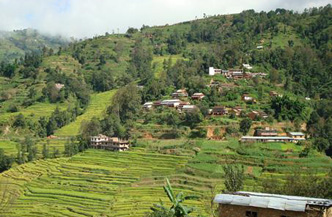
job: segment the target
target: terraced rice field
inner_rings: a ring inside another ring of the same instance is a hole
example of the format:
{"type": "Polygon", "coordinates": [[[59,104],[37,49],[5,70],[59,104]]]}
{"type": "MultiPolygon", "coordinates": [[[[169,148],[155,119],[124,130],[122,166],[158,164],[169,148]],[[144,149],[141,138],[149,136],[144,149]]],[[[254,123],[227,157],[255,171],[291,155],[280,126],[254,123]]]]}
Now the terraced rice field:
{"type": "Polygon", "coordinates": [[[292,144],[238,144],[236,140],[222,141],[194,140],[185,140],[139,140],[138,145],[127,152],[114,152],[92,149],[71,158],[63,158],[47,160],[41,160],[19,166],[3,173],[0,177],[1,194],[5,200],[10,202],[7,207],[0,203],[2,209],[7,208],[3,214],[7,217],[22,216],[114,216],[118,217],[131,216],[143,216],[154,203],[158,203],[159,198],[168,203],[162,188],[166,177],[170,178],[172,184],[176,192],[182,191],[186,194],[193,194],[202,197],[197,201],[191,201],[187,203],[197,208],[195,215],[202,214],[208,216],[211,212],[211,200],[215,194],[224,189],[222,166],[226,163],[244,165],[246,176],[244,190],[251,191],[262,191],[261,180],[272,177],[277,180],[284,179],[286,175],[298,170],[304,170],[308,173],[315,172],[324,175],[332,168],[332,161],[324,155],[314,151],[305,158],[299,158],[298,156],[303,147],[292,144]],[[192,150],[199,148],[197,154],[192,150]]]}
{"type": "Polygon", "coordinates": [[[57,136],[64,137],[68,137],[78,135],[82,121],[89,120],[91,120],[94,116],[97,117],[101,117],[103,113],[110,104],[112,96],[115,94],[116,90],[110,90],[112,91],[107,91],[102,93],[92,94],[90,103],[85,112],[81,115],[77,117],[75,121],[71,123],[56,131],[55,135],[57,136]]]}
{"type": "Polygon", "coordinates": [[[0,140],[0,149],[3,149],[6,155],[13,155],[17,154],[17,150],[16,145],[17,147],[18,143],[8,140],[0,140]]]}
{"type": "Polygon", "coordinates": [[[184,167],[189,158],[188,156],[183,156],[165,155],[154,153],[149,153],[137,148],[129,152],[119,153],[97,150],[89,150],[85,153],[77,155],[72,158],[64,158],[49,160],[41,160],[23,165],[9,171],[3,173],[1,176],[2,196],[6,192],[6,200],[12,201],[4,215],[7,216],[141,216],[150,209],[148,208],[160,198],[166,199],[161,187],[151,185],[147,182],[141,181],[145,178],[149,180],[159,179],[160,184],[162,184],[163,177],[173,175],[178,170],[184,167]]]}
{"type": "Polygon", "coordinates": [[[42,103],[37,103],[33,105],[26,108],[22,109],[18,112],[10,113],[0,113],[0,119],[3,121],[7,121],[11,118],[18,115],[19,114],[23,114],[26,118],[37,121],[40,117],[45,116],[50,116],[56,108],[58,105],[61,110],[62,110],[66,109],[67,105],[65,104],[60,104],[42,103]]]}

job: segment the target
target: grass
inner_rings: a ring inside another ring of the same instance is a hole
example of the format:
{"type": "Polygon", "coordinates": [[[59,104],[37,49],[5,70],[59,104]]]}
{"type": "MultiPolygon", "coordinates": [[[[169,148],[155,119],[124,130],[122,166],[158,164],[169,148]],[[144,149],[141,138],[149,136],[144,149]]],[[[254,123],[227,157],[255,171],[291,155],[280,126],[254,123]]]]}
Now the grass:
{"type": "Polygon", "coordinates": [[[170,57],[172,61],[171,65],[173,65],[175,64],[177,60],[187,60],[180,55],[166,55],[164,56],[154,56],[152,63],[153,66],[155,66],[154,70],[154,74],[156,78],[160,78],[161,74],[164,70],[163,67],[163,63],[166,59],[167,62],[170,57]]]}
{"type": "Polygon", "coordinates": [[[23,114],[26,118],[36,121],[41,117],[44,116],[50,116],[56,108],[58,105],[61,110],[67,109],[66,108],[67,104],[53,104],[45,102],[46,103],[37,103],[33,105],[26,108],[20,110],[20,111],[12,113],[0,113],[0,117],[2,120],[3,121],[7,121],[16,116],[19,114],[23,114]]]}
{"type": "Polygon", "coordinates": [[[91,120],[94,117],[101,118],[103,113],[110,104],[112,96],[114,95],[116,91],[115,90],[111,90],[106,92],[93,94],[91,96],[90,103],[85,112],[85,113],[80,116],[77,117],[75,121],[63,127],[55,132],[55,135],[58,136],[63,137],[67,137],[74,136],[79,134],[80,127],[82,122],[91,120]]]}
{"type": "Polygon", "coordinates": [[[15,155],[17,152],[16,145],[17,147],[18,143],[12,141],[6,140],[0,140],[0,148],[3,149],[6,155],[15,155]]]}
{"type": "Polygon", "coordinates": [[[48,67],[52,67],[54,68],[59,67],[63,73],[64,72],[66,74],[70,74],[74,72],[74,70],[76,70],[80,69],[80,63],[71,56],[68,54],[64,54],[60,56],[50,56],[43,59],[42,67],[46,68],[48,67]]]}

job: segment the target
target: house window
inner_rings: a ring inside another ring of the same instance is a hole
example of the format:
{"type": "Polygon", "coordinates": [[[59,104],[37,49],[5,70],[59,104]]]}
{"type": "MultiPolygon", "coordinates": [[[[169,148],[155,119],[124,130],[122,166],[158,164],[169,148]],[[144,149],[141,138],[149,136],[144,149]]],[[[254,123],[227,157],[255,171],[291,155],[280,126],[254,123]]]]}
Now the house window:
{"type": "Polygon", "coordinates": [[[246,212],[246,217],[257,217],[258,216],[257,212],[247,211],[246,212]]]}

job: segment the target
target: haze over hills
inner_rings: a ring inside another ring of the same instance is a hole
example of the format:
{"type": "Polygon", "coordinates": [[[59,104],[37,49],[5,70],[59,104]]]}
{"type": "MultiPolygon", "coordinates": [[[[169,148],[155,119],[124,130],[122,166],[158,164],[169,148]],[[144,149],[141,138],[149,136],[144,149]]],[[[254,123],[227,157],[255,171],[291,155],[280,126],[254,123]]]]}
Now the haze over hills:
{"type": "Polygon", "coordinates": [[[197,207],[192,216],[214,216],[216,208],[210,203],[215,194],[222,191],[230,191],[226,183],[228,171],[236,171],[239,184],[232,189],[317,197],[331,198],[332,144],[332,87],[331,58],[332,12],[331,5],[319,8],[311,8],[302,13],[281,9],[266,12],[244,11],[238,14],[215,16],[169,25],[128,29],[126,34],[109,34],[67,44],[60,38],[48,38],[30,30],[9,33],[5,33],[7,46],[2,53],[28,54],[19,61],[2,63],[0,69],[0,184],[0,213],[7,216],[153,216],[149,208],[160,199],[168,201],[162,187],[167,176],[170,180],[175,191],[200,196],[198,201],[189,201],[188,205],[197,207]],[[130,140],[131,146],[129,150],[121,153],[90,148],[90,137],[100,134],[130,140]],[[281,142],[247,142],[242,140],[262,130],[287,139],[291,132],[305,133],[305,141],[289,140],[281,142]],[[209,75],[209,67],[217,68],[215,75],[209,75]],[[174,97],[180,100],[174,104],[174,97]],[[40,50],[42,44],[48,46],[40,50]],[[54,51],[59,44],[61,49],[54,51]]]}
{"type": "Polygon", "coordinates": [[[68,45],[69,39],[59,36],[49,36],[40,33],[36,30],[30,29],[26,29],[22,30],[16,30],[11,32],[7,31],[0,31],[0,62],[11,62],[15,60],[23,57],[27,53],[31,53],[33,52],[41,54],[43,47],[52,48],[55,52],[61,47],[68,45]]]}

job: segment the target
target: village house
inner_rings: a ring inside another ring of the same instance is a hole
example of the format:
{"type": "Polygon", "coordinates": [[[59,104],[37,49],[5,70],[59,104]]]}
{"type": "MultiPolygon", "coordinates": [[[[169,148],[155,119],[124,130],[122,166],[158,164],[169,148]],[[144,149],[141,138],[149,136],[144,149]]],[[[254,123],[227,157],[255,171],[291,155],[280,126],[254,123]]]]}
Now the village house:
{"type": "Polygon", "coordinates": [[[236,116],[240,116],[242,111],[244,110],[242,107],[238,106],[235,107],[230,109],[229,113],[232,114],[234,114],[236,116]]]}
{"type": "Polygon", "coordinates": [[[212,76],[216,75],[217,74],[221,74],[222,72],[222,70],[220,69],[216,69],[213,67],[209,67],[209,75],[212,76]]]}
{"type": "Polygon", "coordinates": [[[272,128],[266,127],[263,129],[256,129],[254,135],[255,136],[265,136],[269,137],[274,136],[278,136],[278,134],[277,130],[272,128]]]}
{"type": "Polygon", "coordinates": [[[184,89],[180,89],[178,90],[174,93],[172,93],[172,97],[176,99],[182,97],[188,97],[188,94],[186,90],[184,89]]]}
{"type": "Polygon", "coordinates": [[[282,97],[282,95],[277,93],[276,91],[270,91],[269,95],[271,96],[269,97],[282,97]]]}
{"type": "Polygon", "coordinates": [[[228,111],[225,106],[216,106],[212,108],[212,110],[211,114],[214,115],[224,115],[228,114],[228,111]]]}
{"type": "Polygon", "coordinates": [[[110,137],[100,134],[97,136],[91,136],[90,140],[90,144],[93,148],[110,150],[113,151],[125,151],[129,149],[129,141],[120,139],[117,137],[110,137]]]}
{"type": "Polygon", "coordinates": [[[291,142],[295,141],[290,137],[286,136],[244,136],[239,140],[242,142],[247,142],[251,143],[260,142],[266,143],[267,142],[281,142],[285,143],[287,142],[291,142]]]}
{"type": "Polygon", "coordinates": [[[260,77],[264,78],[265,77],[268,75],[265,73],[259,72],[257,73],[246,73],[249,78],[260,77]]]}
{"type": "Polygon", "coordinates": [[[178,111],[181,112],[183,107],[187,105],[190,105],[190,102],[182,101],[181,101],[179,105],[177,107],[178,111]]]}
{"type": "Polygon", "coordinates": [[[242,69],[230,69],[229,69],[227,74],[226,72],[226,76],[227,78],[238,79],[244,78],[244,73],[242,69]]]}
{"type": "Polygon", "coordinates": [[[259,50],[264,48],[264,46],[260,45],[259,46],[258,44],[257,49],[259,49],[259,50]]]}
{"type": "Polygon", "coordinates": [[[55,87],[57,90],[61,90],[65,85],[60,83],[57,83],[56,82],[55,87]]]}
{"type": "Polygon", "coordinates": [[[268,118],[268,116],[265,112],[261,111],[253,111],[249,113],[248,116],[251,120],[256,120],[260,118],[264,119],[268,118]]]}
{"type": "Polygon", "coordinates": [[[244,93],[241,98],[244,102],[249,103],[256,103],[256,100],[247,93],[244,93]]]}
{"type": "Polygon", "coordinates": [[[219,194],[215,196],[214,202],[219,204],[219,212],[218,217],[332,217],[332,200],[326,199],[313,198],[294,196],[248,192],[236,192],[229,194],[219,194]]]}
{"type": "Polygon", "coordinates": [[[177,108],[181,103],[181,100],[177,99],[173,99],[169,100],[165,100],[161,101],[160,105],[162,106],[171,107],[177,108]]]}
{"type": "Polygon", "coordinates": [[[192,112],[196,110],[197,108],[197,106],[195,105],[184,105],[183,107],[182,105],[181,112],[192,112]]]}
{"type": "Polygon", "coordinates": [[[214,81],[212,78],[209,84],[209,85],[206,86],[211,87],[216,87],[220,85],[220,82],[218,81],[214,81]]]}
{"type": "Polygon", "coordinates": [[[288,132],[287,135],[288,136],[294,139],[295,140],[299,140],[297,141],[304,140],[305,140],[305,134],[301,132],[288,132]]]}
{"type": "Polygon", "coordinates": [[[242,65],[245,69],[250,70],[254,67],[250,66],[250,64],[242,64],[242,65]]]}
{"type": "Polygon", "coordinates": [[[154,104],[153,102],[146,102],[145,104],[144,102],[143,108],[146,110],[151,110],[153,108],[154,104]]]}
{"type": "Polygon", "coordinates": [[[156,107],[154,108],[162,106],[161,103],[161,101],[156,101],[154,102],[153,103],[153,107],[156,107]]]}
{"type": "Polygon", "coordinates": [[[191,99],[196,100],[201,100],[206,96],[202,93],[194,93],[191,97],[191,99]]]}

